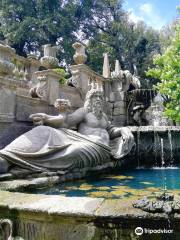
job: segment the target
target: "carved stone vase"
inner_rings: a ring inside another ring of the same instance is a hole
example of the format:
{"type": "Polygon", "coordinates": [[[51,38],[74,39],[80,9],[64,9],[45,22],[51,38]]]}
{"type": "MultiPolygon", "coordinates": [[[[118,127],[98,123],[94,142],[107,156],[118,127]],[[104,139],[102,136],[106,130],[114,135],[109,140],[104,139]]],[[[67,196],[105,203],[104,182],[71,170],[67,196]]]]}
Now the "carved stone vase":
{"type": "Polygon", "coordinates": [[[41,65],[47,69],[52,69],[58,67],[59,62],[57,58],[56,59],[56,55],[58,50],[56,46],[51,46],[51,44],[47,44],[43,46],[44,50],[44,56],[40,59],[41,65]]]}
{"type": "Polygon", "coordinates": [[[76,64],[83,64],[85,63],[87,59],[87,55],[85,53],[85,46],[84,46],[80,43],[77,42],[72,45],[72,46],[76,51],[73,57],[74,60],[76,64]]]}

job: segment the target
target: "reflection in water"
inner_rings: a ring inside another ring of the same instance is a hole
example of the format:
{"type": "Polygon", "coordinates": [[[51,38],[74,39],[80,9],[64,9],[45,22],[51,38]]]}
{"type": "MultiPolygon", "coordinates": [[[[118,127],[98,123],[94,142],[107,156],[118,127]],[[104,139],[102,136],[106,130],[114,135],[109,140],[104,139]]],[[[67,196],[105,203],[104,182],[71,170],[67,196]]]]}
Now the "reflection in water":
{"type": "Polygon", "coordinates": [[[164,190],[168,190],[169,192],[173,192],[180,195],[180,169],[176,168],[154,168],[152,169],[139,169],[123,171],[121,172],[123,175],[118,174],[101,176],[95,179],[95,177],[88,178],[84,180],[80,180],[75,182],[70,182],[57,185],[49,188],[36,190],[34,193],[53,195],[73,196],[80,197],[86,196],[93,197],[116,198],[132,198],[138,196],[153,195],[160,191],[164,190]]]}

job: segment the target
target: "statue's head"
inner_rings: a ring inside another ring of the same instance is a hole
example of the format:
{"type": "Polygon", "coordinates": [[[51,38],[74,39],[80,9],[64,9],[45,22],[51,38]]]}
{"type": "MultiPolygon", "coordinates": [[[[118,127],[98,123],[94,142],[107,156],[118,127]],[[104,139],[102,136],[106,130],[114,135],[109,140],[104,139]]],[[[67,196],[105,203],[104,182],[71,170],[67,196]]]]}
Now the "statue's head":
{"type": "Polygon", "coordinates": [[[88,109],[89,112],[93,112],[95,115],[99,115],[96,117],[100,117],[102,115],[103,109],[103,103],[104,99],[103,96],[103,92],[98,89],[91,89],[91,90],[87,92],[85,100],[84,107],[88,109]]]}
{"type": "Polygon", "coordinates": [[[71,104],[69,100],[65,99],[56,99],[55,104],[54,102],[55,109],[56,107],[59,111],[60,112],[65,112],[69,110],[71,106],[71,104]]]}

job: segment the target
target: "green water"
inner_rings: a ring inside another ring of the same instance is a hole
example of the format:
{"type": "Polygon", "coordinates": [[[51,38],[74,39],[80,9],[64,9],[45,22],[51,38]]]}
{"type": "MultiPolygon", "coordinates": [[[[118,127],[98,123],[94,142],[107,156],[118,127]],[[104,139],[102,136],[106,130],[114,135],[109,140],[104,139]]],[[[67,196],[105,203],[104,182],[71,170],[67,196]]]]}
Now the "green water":
{"type": "Polygon", "coordinates": [[[97,178],[93,177],[82,180],[60,184],[50,188],[36,190],[36,193],[52,195],[74,196],[79,197],[87,196],[92,197],[118,198],[124,197],[141,196],[148,194],[154,194],[163,190],[167,190],[171,192],[175,192],[180,195],[180,169],[172,168],[166,169],[168,168],[163,169],[159,168],[160,169],[137,169],[125,171],[121,171],[117,174],[109,175],[104,175],[97,178]]]}

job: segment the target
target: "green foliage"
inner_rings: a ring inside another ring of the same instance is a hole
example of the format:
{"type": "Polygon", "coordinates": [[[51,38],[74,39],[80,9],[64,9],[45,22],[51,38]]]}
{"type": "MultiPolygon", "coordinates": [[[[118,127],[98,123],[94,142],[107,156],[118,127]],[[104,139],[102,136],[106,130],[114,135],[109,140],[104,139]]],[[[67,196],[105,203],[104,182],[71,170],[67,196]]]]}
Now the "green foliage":
{"type": "Polygon", "coordinates": [[[127,12],[123,11],[122,8],[123,0],[100,0],[98,1],[83,1],[83,8],[85,11],[87,20],[82,23],[82,27],[83,37],[90,40],[88,44],[88,51],[90,58],[88,63],[92,68],[100,73],[102,72],[102,68],[103,56],[103,52],[108,52],[111,57],[110,61],[112,70],[113,70],[114,66],[114,62],[117,58],[120,62],[122,67],[128,69],[133,73],[134,69],[133,65],[135,64],[137,66],[138,72],[142,80],[145,76],[144,73],[148,66],[152,66],[152,57],[155,52],[160,52],[159,33],[152,29],[147,27],[142,21],[137,24],[130,21],[127,12]]]}
{"type": "Polygon", "coordinates": [[[163,55],[157,55],[154,59],[154,63],[156,67],[148,70],[147,75],[153,77],[158,78],[162,81],[157,85],[157,89],[161,92],[159,93],[164,94],[171,100],[166,104],[165,113],[166,115],[177,122],[180,122],[180,23],[176,28],[175,37],[171,39],[171,44],[166,50],[163,55]]]}
{"type": "MultiPolygon", "coordinates": [[[[147,69],[147,66],[152,66],[152,56],[156,53],[160,52],[159,34],[151,28],[148,28],[142,21],[137,24],[130,21],[127,13],[122,8],[124,0],[46,0],[12,0],[0,0],[0,39],[6,39],[10,42],[11,46],[15,48],[17,53],[21,55],[25,55],[30,52],[42,51],[41,46],[48,43],[59,45],[61,51],[58,56],[59,60],[67,65],[72,64],[72,58],[74,50],[71,46],[76,40],[88,40],[88,46],[87,50],[88,56],[88,64],[97,72],[102,73],[103,53],[108,52],[110,56],[111,70],[113,70],[115,58],[119,60],[123,68],[129,69],[133,73],[133,66],[135,63],[142,81],[145,77],[144,73],[147,69]]],[[[145,85],[143,80],[141,85],[145,85]]],[[[152,79],[156,82],[158,80],[152,79]]]]}
{"type": "MultiPolygon", "coordinates": [[[[79,28],[78,19],[76,13],[78,5],[78,1],[48,0],[35,0],[37,1],[21,0],[16,1],[8,0],[2,0],[0,8],[0,35],[1,39],[6,38],[16,50],[18,54],[23,55],[30,52],[30,51],[34,52],[43,50],[40,47],[44,44],[50,43],[53,44],[57,43],[61,47],[63,54],[65,51],[67,61],[69,61],[71,55],[72,57],[71,47],[70,47],[75,40],[74,32],[79,28]]],[[[64,60],[64,54],[59,55],[60,60],[64,60]]]]}
{"type": "Polygon", "coordinates": [[[62,68],[57,68],[52,70],[54,71],[60,75],[59,83],[62,85],[64,85],[66,83],[67,79],[67,77],[66,79],[67,75],[64,69],[62,68]]]}

